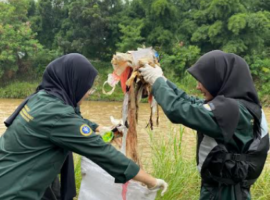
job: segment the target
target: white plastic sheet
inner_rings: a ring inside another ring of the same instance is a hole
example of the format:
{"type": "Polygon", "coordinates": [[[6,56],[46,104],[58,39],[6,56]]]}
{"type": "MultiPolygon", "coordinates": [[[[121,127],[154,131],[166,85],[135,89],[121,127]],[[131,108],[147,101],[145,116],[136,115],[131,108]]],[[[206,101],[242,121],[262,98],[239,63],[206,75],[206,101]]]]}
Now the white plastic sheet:
{"type": "Polygon", "coordinates": [[[154,200],[157,194],[157,190],[150,190],[146,188],[148,187],[143,186],[139,183],[134,181],[130,181],[125,184],[118,184],[114,183],[114,178],[101,168],[90,160],[82,156],[81,166],[82,174],[82,179],[80,191],[78,200],[154,200]]]}

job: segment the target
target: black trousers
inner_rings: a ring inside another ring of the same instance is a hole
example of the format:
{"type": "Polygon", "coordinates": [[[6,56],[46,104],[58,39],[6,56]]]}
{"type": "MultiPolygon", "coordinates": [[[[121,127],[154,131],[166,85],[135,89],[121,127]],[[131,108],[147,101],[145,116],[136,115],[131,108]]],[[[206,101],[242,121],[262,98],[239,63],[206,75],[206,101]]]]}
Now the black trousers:
{"type": "Polygon", "coordinates": [[[44,194],[44,195],[41,200],[61,200],[60,191],[60,184],[58,176],[53,182],[46,190],[44,194]]]}
{"type": "Polygon", "coordinates": [[[74,170],[74,165],[72,152],[69,152],[67,157],[62,167],[61,172],[61,185],[58,177],[54,180],[52,184],[47,188],[43,197],[41,200],[73,200],[73,199],[76,195],[76,188],[74,170]]]}

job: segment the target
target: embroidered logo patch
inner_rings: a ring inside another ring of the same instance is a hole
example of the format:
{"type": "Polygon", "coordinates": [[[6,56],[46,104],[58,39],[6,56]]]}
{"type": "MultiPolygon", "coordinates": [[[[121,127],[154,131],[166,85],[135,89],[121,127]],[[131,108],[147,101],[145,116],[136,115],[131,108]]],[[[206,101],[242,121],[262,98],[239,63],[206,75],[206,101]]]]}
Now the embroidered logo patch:
{"type": "Polygon", "coordinates": [[[93,131],[92,130],[88,125],[84,124],[80,127],[80,131],[83,136],[90,136],[91,135],[93,131]]]}

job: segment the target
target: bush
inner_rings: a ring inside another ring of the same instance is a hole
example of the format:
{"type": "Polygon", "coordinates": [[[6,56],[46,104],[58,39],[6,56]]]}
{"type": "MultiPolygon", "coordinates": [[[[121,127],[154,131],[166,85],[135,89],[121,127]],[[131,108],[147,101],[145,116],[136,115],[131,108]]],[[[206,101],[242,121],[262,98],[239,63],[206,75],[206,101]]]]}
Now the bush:
{"type": "Polygon", "coordinates": [[[267,58],[267,56],[266,52],[262,52],[262,54],[258,55],[256,54],[252,56],[248,56],[245,58],[250,65],[250,69],[253,76],[258,93],[259,97],[261,101],[264,105],[269,106],[270,104],[270,58],[267,58]]]}
{"type": "Polygon", "coordinates": [[[179,81],[184,77],[186,69],[192,66],[196,61],[200,55],[200,49],[196,46],[191,46],[193,45],[187,46],[180,46],[184,44],[179,43],[181,44],[176,44],[171,55],[165,54],[164,53],[163,57],[161,53],[161,66],[164,70],[164,73],[169,76],[174,77],[175,80],[179,81]]]}
{"type": "Polygon", "coordinates": [[[19,99],[25,98],[34,92],[35,92],[36,89],[38,85],[38,83],[19,82],[18,82],[14,82],[3,88],[0,88],[0,98],[21,98],[19,99]]]}

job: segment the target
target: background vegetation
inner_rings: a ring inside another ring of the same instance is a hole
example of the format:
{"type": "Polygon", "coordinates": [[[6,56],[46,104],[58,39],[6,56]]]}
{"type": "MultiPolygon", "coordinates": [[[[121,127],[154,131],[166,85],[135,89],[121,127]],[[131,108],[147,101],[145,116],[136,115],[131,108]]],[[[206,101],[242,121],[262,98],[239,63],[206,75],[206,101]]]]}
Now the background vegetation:
{"type": "MultiPolygon", "coordinates": [[[[185,70],[193,64],[199,56],[211,50],[218,49],[228,52],[235,53],[245,58],[249,65],[261,98],[263,102],[267,103],[270,92],[270,3],[266,0],[150,0],[146,1],[140,0],[112,0],[108,1],[98,0],[6,0],[0,2],[0,62],[0,83],[1,90],[0,97],[23,98],[36,87],[47,64],[55,58],[66,53],[75,52],[81,53],[95,63],[100,72],[102,81],[108,78],[106,74],[112,70],[109,62],[116,50],[122,52],[144,46],[153,46],[160,55],[160,61],[165,72],[173,81],[179,84],[186,75],[185,70]],[[18,87],[24,88],[20,93],[18,87]]],[[[97,99],[107,99],[99,91],[97,99]]],[[[108,100],[118,100],[117,95],[108,100]]]]}
{"type": "MultiPolygon", "coordinates": [[[[112,70],[110,62],[113,54],[117,51],[123,52],[145,46],[151,46],[158,51],[162,67],[167,77],[188,92],[194,94],[195,80],[184,71],[189,67],[202,55],[210,50],[219,49],[228,52],[235,53],[245,58],[248,63],[261,99],[266,105],[270,105],[270,1],[265,0],[127,0],[0,0],[0,98],[24,98],[34,91],[41,79],[42,74],[46,66],[54,59],[66,53],[75,52],[81,53],[90,59],[90,60],[99,71],[99,76],[95,86],[99,89],[90,99],[103,100],[123,100],[120,86],[112,96],[104,96],[101,91],[102,84],[112,70]]],[[[170,189],[163,199],[198,199],[199,191],[199,179],[194,160],[185,160],[180,146],[183,133],[180,128],[180,133],[171,133],[158,137],[153,137],[149,133],[153,155],[150,165],[144,167],[158,177],[166,179],[170,185],[170,189]],[[170,134],[170,138],[159,139],[170,134]]],[[[270,199],[269,186],[270,173],[267,168],[252,189],[254,199],[270,199]]],[[[80,163],[79,160],[76,169],[77,189],[80,184],[80,163]]]]}

